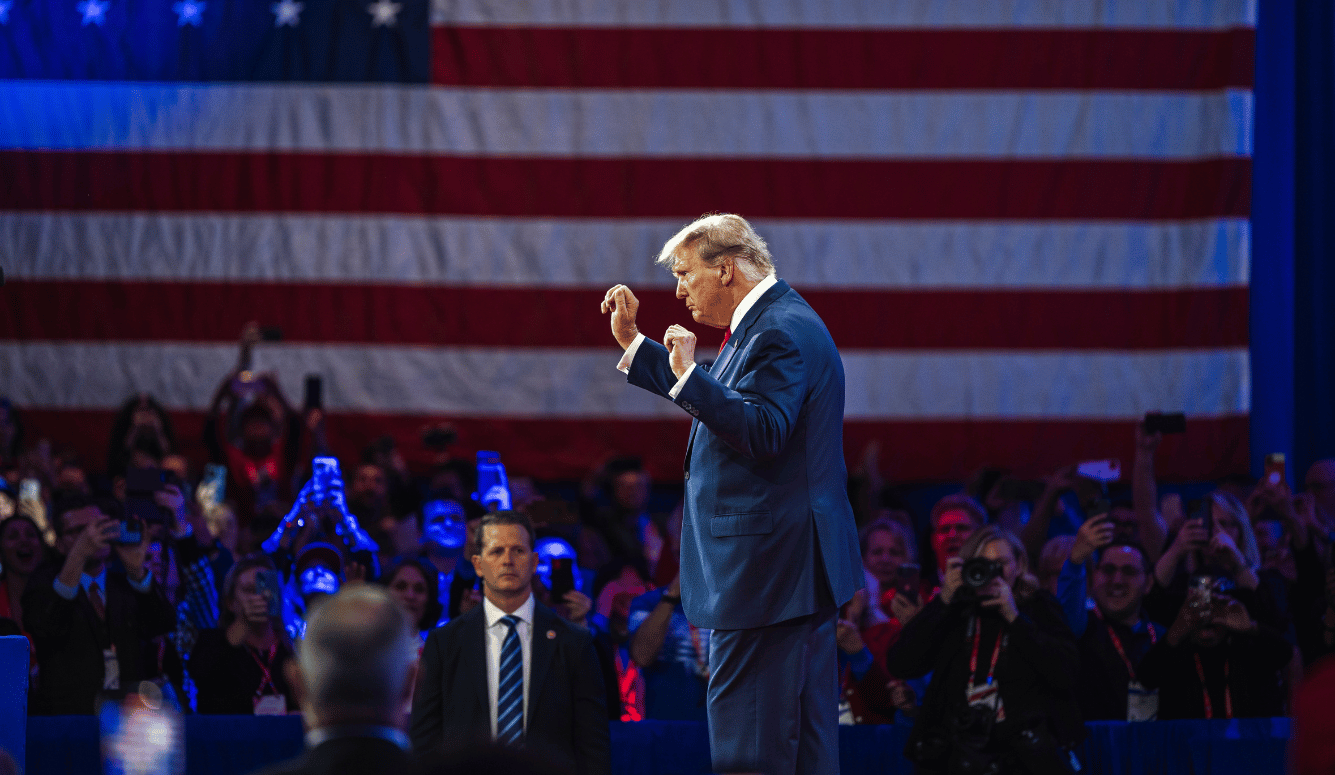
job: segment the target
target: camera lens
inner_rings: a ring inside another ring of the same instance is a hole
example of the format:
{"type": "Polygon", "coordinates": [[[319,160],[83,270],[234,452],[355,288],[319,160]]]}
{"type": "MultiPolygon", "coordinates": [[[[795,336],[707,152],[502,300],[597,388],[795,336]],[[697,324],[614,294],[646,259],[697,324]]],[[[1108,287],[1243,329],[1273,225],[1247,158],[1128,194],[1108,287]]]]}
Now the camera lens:
{"type": "Polygon", "coordinates": [[[977,588],[984,586],[989,583],[992,579],[1000,576],[1002,571],[1001,563],[985,558],[979,557],[965,561],[961,571],[961,578],[964,584],[970,587],[977,588]]]}

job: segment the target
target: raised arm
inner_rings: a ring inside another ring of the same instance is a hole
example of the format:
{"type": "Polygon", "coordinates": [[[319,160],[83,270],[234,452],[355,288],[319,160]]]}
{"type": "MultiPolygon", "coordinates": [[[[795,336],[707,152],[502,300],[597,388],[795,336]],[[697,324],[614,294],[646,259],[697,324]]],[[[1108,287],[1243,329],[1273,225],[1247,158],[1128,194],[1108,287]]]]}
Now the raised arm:
{"type": "Polygon", "coordinates": [[[1157,508],[1158,500],[1155,472],[1155,454],[1162,438],[1160,433],[1146,433],[1142,422],[1137,422],[1135,426],[1136,447],[1132,473],[1133,481],[1133,508],[1139,525],[1142,544],[1151,563],[1156,563],[1163,551],[1167,536],[1167,527],[1157,508]]]}
{"type": "MultiPolygon", "coordinates": [[[[734,388],[728,388],[704,369],[693,369],[675,399],[676,403],[695,416],[718,437],[745,457],[757,460],[773,458],[782,451],[797,421],[806,397],[806,366],[796,343],[785,331],[770,329],[761,332],[747,345],[741,379],[734,388]]],[[[679,326],[673,326],[668,333],[672,372],[680,378],[686,373],[682,363],[693,363],[694,335],[679,326]]],[[[631,374],[634,383],[637,370],[633,368],[631,374]]]]}
{"type": "Polygon", "coordinates": [[[1020,537],[1029,556],[1031,567],[1036,567],[1046,541],[1051,521],[1061,495],[1074,487],[1077,476],[1075,466],[1066,466],[1049,477],[1044,491],[1035,504],[1031,517],[1020,532],[1020,537]]]}

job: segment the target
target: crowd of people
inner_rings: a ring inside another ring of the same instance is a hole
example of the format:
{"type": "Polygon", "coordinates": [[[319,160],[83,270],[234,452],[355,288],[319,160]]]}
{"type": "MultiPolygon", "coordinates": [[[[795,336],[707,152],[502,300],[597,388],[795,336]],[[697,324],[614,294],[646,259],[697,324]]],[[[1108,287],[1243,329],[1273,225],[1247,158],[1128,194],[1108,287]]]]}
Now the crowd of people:
{"type": "MultiPolygon", "coordinates": [[[[500,640],[516,611],[494,613],[492,592],[519,578],[522,596],[554,611],[560,622],[509,624],[529,648],[547,648],[538,630],[569,648],[572,706],[552,713],[586,721],[591,708],[608,719],[705,720],[711,633],[686,619],[677,575],[682,509],[652,510],[653,483],[637,459],[623,456],[600,464],[571,499],[551,495],[525,476],[501,477],[502,494],[486,488],[473,461],[450,456],[448,430],[436,429],[437,465],[412,472],[391,442],[375,442],[356,460],[332,461],[319,406],[293,407],[273,379],[249,371],[249,351],[261,337],[253,325],[243,333],[240,362],[220,383],[204,428],[208,461],[182,457],[170,416],[150,395],[133,396],[118,413],[106,461],[80,461],[62,451],[60,439],[25,439],[21,409],[0,399],[0,634],[25,634],[32,644],[30,711],[35,714],[93,713],[97,702],[153,681],[187,713],[280,714],[299,710],[291,668],[317,602],[352,584],[379,584],[417,630],[424,664],[414,703],[413,737],[438,738],[443,714],[471,712],[442,702],[440,686],[461,680],[446,654],[459,647],[438,628],[470,614],[500,640]],[[532,552],[532,571],[516,573],[491,551],[532,552]]],[[[1159,493],[1153,461],[1162,436],[1135,425],[1136,453],[1125,482],[1083,477],[1074,466],[1033,482],[988,470],[917,516],[877,481],[851,481],[867,587],[839,612],[840,722],[850,724],[913,723],[908,755],[928,771],[954,771],[1001,751],[1033,772],[1057,772],[1090,721],[1285,716],[1305,668],[1335,649],[1335,460],[1319,461],[1304,472],[1296,495],[1283,475],[1223,481],[1199,500],[1159,493]]],[[[607,744],[605,730],[571,753],[575,760],[607,744]]]]}

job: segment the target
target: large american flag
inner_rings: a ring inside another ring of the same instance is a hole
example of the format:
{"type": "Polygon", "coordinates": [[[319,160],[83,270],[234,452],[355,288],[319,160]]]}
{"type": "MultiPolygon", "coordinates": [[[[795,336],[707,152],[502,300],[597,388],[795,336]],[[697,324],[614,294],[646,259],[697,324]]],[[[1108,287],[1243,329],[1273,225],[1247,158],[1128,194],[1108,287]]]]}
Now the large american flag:
{"type": "MultiPolygon", "coordinates": [[[[1160,474],[1193,480],[1246,469],[1249,401],[1248,283],[1254,17],[1252,0],[515,0],[206,0],[0,0],[0,259],[10,282],[0,293],[0,391],[26,409],[31,431],[73,444],[99,463],[115,405],[146,390],[172,408],[189,449],[216,383],[235,361],[235,339],[246,320],[282,327],[286,341],[260,348],[257,368],[274,369],[294,402],[306,373],[323,374],[333,442],[344,453],[386,431],[412,451],[421,425],[454,421],[464,449],[497,448],[516,473],[573,478],[609,452],[641,453],[660,477],[679,476],[690,418],[676,406],[626,386],[599,299],[608,286],[625,281],[643,297],[642,327],[650,336],[690,319],[651,256],[684,222],[711,210],[743,213],[770,243],[779,271],[822,314],[846,362],[848,459],[879,439],[884,472],[895,479],[952,479],[988,462],[1032,472],[1087,457],[1132,456],[1132,421],[1150,409],[1189,413],[1189,433],[1161,451],[1160,474]]],[[[721,332],[697,328],[707,354],[721,332]]]]}

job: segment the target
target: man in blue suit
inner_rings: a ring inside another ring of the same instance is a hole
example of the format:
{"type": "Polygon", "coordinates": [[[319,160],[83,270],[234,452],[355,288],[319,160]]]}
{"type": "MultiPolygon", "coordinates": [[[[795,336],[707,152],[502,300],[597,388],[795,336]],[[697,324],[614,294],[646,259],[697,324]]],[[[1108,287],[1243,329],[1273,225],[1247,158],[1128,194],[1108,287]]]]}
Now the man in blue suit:
{"type": "Polygon", "coordinates": [[[642,336],[635,325],[639,302],[624,284],[609,289],[601,306],[624,353],[620,366],[630,383],[669,399],[694,417],[685,464],[686,493],[681,548],[681,597],[690,622],[713,631],[709,659],[708,715],[713,766],[718,772],[837,773],[838,763],[836,612],[863,584],[855,522],[847,495],[842,443],[844,375],[837,349],[821,319],[788,284],[777,279],[767,246],[746,220],[736,215],[710,215],[689,224],[665,244],[657,262],[677,277],[677,293],[698,323],[728,330],[718,358],[708,369],[694,365],[695,335],[678,325],[668,328],[661,345],[642,336]]]}

